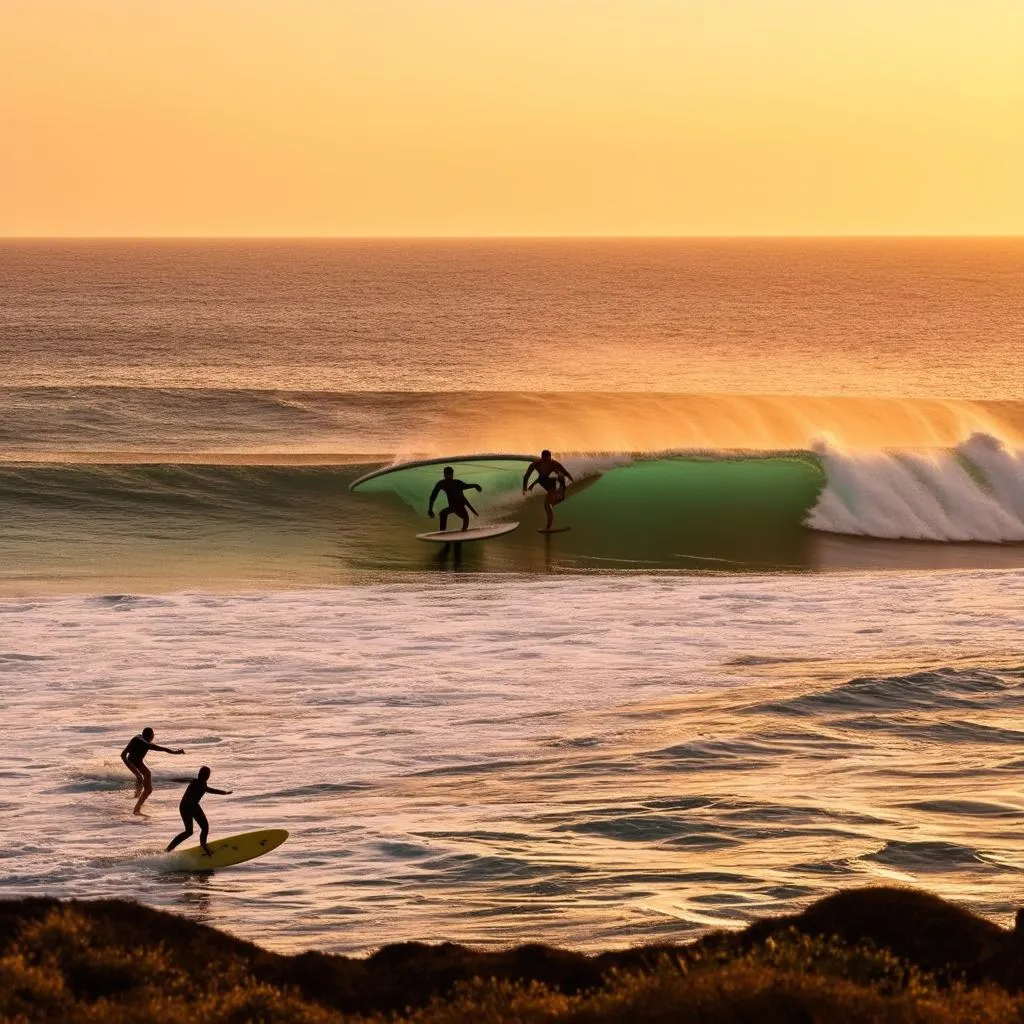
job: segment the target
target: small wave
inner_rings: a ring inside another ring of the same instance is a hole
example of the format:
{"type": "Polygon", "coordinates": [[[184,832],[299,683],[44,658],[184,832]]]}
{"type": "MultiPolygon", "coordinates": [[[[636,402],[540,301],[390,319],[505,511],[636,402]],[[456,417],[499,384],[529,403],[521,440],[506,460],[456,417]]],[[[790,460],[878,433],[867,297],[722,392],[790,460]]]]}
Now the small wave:
{"type": "Polygon", "coordinates": [[[920,811],[962,817],[1003,818],[1018,819],[1024,817],[1024,808],[979,801],[946,799],[905,802],[897,806],[920,811]]]}
{"type": "Polygon", "coordinates": [[[631,815],[576,822],[556,827],[555,831],[598,836],[622,842],[643,843],[655,842],[708,850],[725,848],[738,845],[738,841],[723,834],[722,826],[706,822],[694,821],[660,813],[648,815],[631,815]]]}
{"type": "Polygon", "coordinates": [[[275,803],[283,800],[308,799],[324,796],[364,791],[371,788],[371,784],[364,782],[355,781],[346,783],[318,783],[289,789],[268,791],[268,792],[250,795],[247,799],[248,803],[265,802],[275,803]]]}
{"type": "Polygon", "coordinates": [[[856,678],[824,691],[805,694],[786,700],[763,702],[744,709],[745,713],[772,713],[797,716],[814,716],[825,713],[969,709],[976,707],[975,699],[1004,693],[1016,684],[1006,682],[998,675],[977,670],[967,671],[943,668],[904,675],[856,678]]]}
{"type": "Polygon", "coordinates": [[[858,859],[876,863],[913,873],[934,872],[953,872],[965,869],[979,869],[986,866],[986,862],[978,850],[968,846],[942,841],[922,841],[912,842],[891,840],[881,849],[858,859]]]}
{"type": "MultiPolygon", "coordinates": [[[[108,771],[88,772],[77,772],[69,773],[66,777],[66,781],[57,787],[55,791],[67,793],[86,793],[115,791],[131,789],[135,786],[135,781],[126,770],[119,772],[112,770],[108,771]]],[[[155,777],[153,782],[160,783],[160,779],[155,777]]]]}
{"type": "Polygon", "coordinates": [[[827,659],[817,658],[807,658],[796,656],[770,656],[746,655],[735,657],[724,662],[724,665],[742,667],[747,666],[751,667],[790,664],[801,664],[810,661],[822,661],[827,659]]]}

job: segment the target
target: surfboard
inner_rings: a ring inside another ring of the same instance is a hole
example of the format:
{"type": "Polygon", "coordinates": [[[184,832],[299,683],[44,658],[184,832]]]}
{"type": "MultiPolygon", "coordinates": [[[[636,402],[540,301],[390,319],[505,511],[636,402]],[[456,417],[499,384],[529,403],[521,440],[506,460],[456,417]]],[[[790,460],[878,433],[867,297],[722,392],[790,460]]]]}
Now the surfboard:
{"type": "Polygon", "coordinates": [[[452,465],[457,476],[464,475],[476,482],[484,482],[486,494],[502,488],[497,485],[507,477],[511,488],[517,489],[525,468],[536,459],[536,455],[499,453],[480,453],[457,456],[440,457],[396,463],[378,468],[361,476],[350,483],[349,490],[368,492],[398,489],[400,480],[407,479],[414,481],[418,493],[424,490],[427,494],[439,475],[437,468],[452,465]]]}
{"type": "Polygon", "coordinates": [[[466,530],[460,528],[416,534],[417,539],[428,542],[457,543],[477,541],[493,538],[509,533],[518,528],[519,522],[506,522],[474,527],[466,530]]]}
{"type": "Polygon", "coordinates": [[[234,865],[259,857],[277,848],[289,837],[288,831],[283,829],[267,829],[242,834],[212,841],[208,843],[212,856],[208,856],[199,845],[168,854],[172,870],[191,871],[209,871],[234,865]]]}

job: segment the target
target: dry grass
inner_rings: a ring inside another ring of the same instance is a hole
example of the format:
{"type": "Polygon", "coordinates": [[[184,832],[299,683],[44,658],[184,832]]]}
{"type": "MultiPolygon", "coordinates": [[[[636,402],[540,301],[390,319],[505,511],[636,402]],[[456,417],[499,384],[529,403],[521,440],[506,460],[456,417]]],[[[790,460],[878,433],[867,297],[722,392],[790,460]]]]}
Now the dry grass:
{"type": "Polygon", "coordinates": [[[938,941],[955,951],[957,934],[921,935],[922,958],[932,962],[928,967],[899,956],[867,935],[854,940],[800,930],[821,915],[828,900],[772,930],[763,922],[741,935],[715,937],[692,946],[588,957],[538,946],[485,955],[455,946],[430,947],[415,945],[391,946],[365,961],[311,954],[286,958],[176,917],[121,902],[59,904],[55,900],[0,903],[0,1021],[80,1024],[175,1024],[187,1020],[216,1024],[361,1021],[395,1024],[541,1024],[546,1022],[660,1024],[781,1024],[785,1022],[964,1022],[1024,1022],[1024,999],[1016,992],[1017,950],[1015,937],[925,894],[874,889],[880,909],[888,902],[898,937],[912,901],[925,916],[961,922],[961,946],[981,937],[974,962],[961,964],[935,950],[938,941]],[[978,976],[980,963],[992,966],[991,977],[978,976]]]}

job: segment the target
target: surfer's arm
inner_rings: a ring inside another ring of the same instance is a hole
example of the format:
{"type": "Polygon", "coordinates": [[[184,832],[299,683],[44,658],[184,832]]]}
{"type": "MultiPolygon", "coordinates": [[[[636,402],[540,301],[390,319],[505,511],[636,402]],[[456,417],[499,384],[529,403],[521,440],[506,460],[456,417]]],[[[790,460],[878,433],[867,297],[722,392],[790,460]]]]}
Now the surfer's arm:
{"type": "Polygon", "coordinates": [[[466,499],[464,499],[466,507],[470,509],[473,513],[475,515],[479,516],[479,514],[470,502],[466,499]]]}
{"type": "Polygon", "coordinates": [[[433,517],[434,511],[434,504],[441,490],[441,482],[438,482],[434,487],[431,493],[428,505],[428,516],[433,517]]]}
{"type": "Polygon", "coordinates": [[[179,748],[173,749],[154,744],[149,744],[149,749],[174,755],[180,755],[185,753],[184,748],[179,748]]]}
{"type": "Polygon", "coordinates": [[[139,773],[137,769],[130,760],[129,756],[130,743],[122,750],[120,757],[123,762],[134,774],[138,775],[139,773]]]}
{"type": "Polygon", "coordinates": [[[554,462],[553,464],[556,469],[566,478],[571,481],[574,481],[574,479],[569,471],[559,462],[554,462]]]}

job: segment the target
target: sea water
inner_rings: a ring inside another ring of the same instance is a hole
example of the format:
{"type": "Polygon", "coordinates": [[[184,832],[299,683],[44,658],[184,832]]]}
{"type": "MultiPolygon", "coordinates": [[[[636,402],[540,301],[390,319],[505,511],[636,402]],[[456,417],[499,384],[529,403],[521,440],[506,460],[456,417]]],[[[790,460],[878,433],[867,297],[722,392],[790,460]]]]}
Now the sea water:
{"type": "Polygon", "coordinates": [[[1024,247],[1015,241],[794,243],[16,243],[0,247],[0,346],[7,371],[0,422],[0,890],[5,895],[122,896],[182,912],[275,948],[362,951],[401,938],[498,944],[538,939],[588,949],[685,937],[797,908],[835,889],[887,880],[922,886],[1005,921],[1019,900],[1024,589],[1021,354],[1024,247]],[[521,530],[454,556],[413,540],[427,524],[424,493],[362,495],[348,486],[365,471],[398,458],[532,452],[551,446],[578,478],[556,516],[571,532],[540,539],[541,507],[513,486],[490,488],[482,513],[521,518],[521,530]],[[205,762],[232,796],[206,798],[215,835],[281,825],[292,838],[267,858],[207,877],[172,874],[159,852],[178,828],[179,781],[205,762]],[[186,756],[150,754],[157,789],[140,817],[118,752],[146,724],[186,756]]]}

